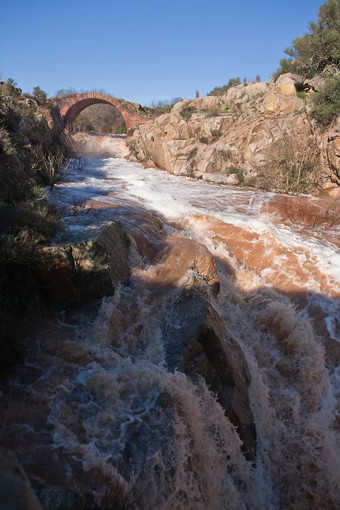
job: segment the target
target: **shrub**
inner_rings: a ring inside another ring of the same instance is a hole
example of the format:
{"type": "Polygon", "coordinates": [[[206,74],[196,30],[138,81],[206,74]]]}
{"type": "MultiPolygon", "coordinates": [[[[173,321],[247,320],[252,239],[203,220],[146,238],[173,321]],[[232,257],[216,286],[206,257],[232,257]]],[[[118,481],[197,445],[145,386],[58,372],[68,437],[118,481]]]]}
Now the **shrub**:
{"type": "MultiPolygon", "coordinates": [[[[313,139],[308,140],[295,147],[292,147],[291,140],[283,136],[277,143],[277,146],[272,150],[276,155],[264,170],[259,171],[252,183],[252,185],[260,189],[271,191],[275,190],[282,193],[307,193],[320,188],[321,180],[318,162],[319,152],[319,148],[313,139]]],[[[250,185],[248,178],[244,184],[250,185]]]]}
{"type": "Polygon", "coordinates": [[[36,244],[46,241],[53,237],[60,227],[60,217],[53,206],[43,199],[38,199],[34,200],[30,200],[14,205],[0,203],[0,232],[9,232],[15,235],[20,234],[23,230],[28,230],[34,238],[36,244]]]}
{"type": "Polygon", "coordinates": [[[17,235],[9,235],[1,236],[0,249],[0,319],[1,323],[0,342],[1,347],[0,354],[0,379],[5,379],[15,368],[16,364],[22,360],[24,355],[24,347],[21,338],[29,322],[35,318],[42,308],[42,300],[37,273],[37,267],[39,260],[35,239],[29,230],[25,229],[17,235]]]}
{"type": "Polygon", "coordinates": [[[47,96],[46,92],[39,88],[41,87],[37,86],[33,88],[33,95],[36,99],[39,105],[42,106],[46,104],[47,100],[47,96]]]}
{"type": "Polygon", "coordinates": [[[167,113],[171,111],[172,107],[177,103],[184,100],[180,97],[176,97],[169,100],[160,100],[156,102],[152,102],[150,106],[151,108],[162,111],[163,113],[167,113]]]}
{"type": "Polygon", "coordinates": [[[231,78],[230,80],[229,78],[228,84],[226,84],[220,87],[216,87],[211,91],[206,95],[218,96],[226,94],[229,89],[230,88],[241,84],[241,82],[240,78],[231,78]]]}
{"type": "Polygon", "coordinates": [[[17,84],[12,78],[8,78],[8,79],[5,83],[1,83],[0,88],[0,94],[4,96],[8,96],[13,97],[20,95],[21,91],[19,91],[21,90],[16,88],[17,84]]]}
{"type": "Polygon", "coordinates": [[[1,324],[0,337],[0,379],[5,379],[15,368],[16,364],[23,359],[24,347],[21,340],[27,332],[27,328],[45,308],[44,288],[39,276],[40,254],[40,245],[52,237],[60,227],[60,217],[53,207],[43,199],[41,190],[35,184],[31,189],[32,199],[15,205],[0,203],[0,320],[1,324]]]}
{"type": "Polygon", "coordinates": [[[231,166],[226,169],[226,173],[230,175],[230,174],[234,174],[237,178],[239,182],[239,183],[243,183],[245,178],[244,173],[244,172],[241,168],[233,166],[231,166]]]}
{"type": "Polygon", "coordinates": [[[303,100],[305,103],[307,98],[306,96],[306,92],[302,90],[301,91],[297,91],[297,96],[298,98],[303,100]]]}
{"type": "Polygon", "coordinates": [[[185,105],[179,112],[182,118],[186,120],[188,120],[191,118],[192,114],[196,112],[196,108],[193,106],[189,104],[190,105],[185,105]]]}
{"type": "Polygon", "coordinates": [[[16,151],[14,142],[12,138],[8,132],[4,127],[0,127],[0,153],[2,152],[8,155],[14,155],[16,151]]]}
{"type": "Polygon", "coordinates": [[[314,104],[314,108],[313,115],[318,122],[325,127],[331,123],[336,116],[340,114],[340,73],[339,73],[332,77],[327,80],[322,88],[319,93],[314,94],[313,98],[314,104]]]}
{"type": "Polygon", "coordinates": [[[54,208],[47,203],[44,190],[37,182],[50,182],[53,175],[58,175],[59,164],[65,160],[63,149],[60,145],[39,137],[38,127],[34,139],[30,138],[31,131],[36,125],[33,115],[38,103],[46,102],[46,95],[37,87],[35,100],[21,94],[21,90],[16,88],[13,80],[9,80],[4,84],[0,84],[0,325],[0,378],[3,378],[13,370],[17,362],[22,359],[24,352],[23,345],[20,339],[27,334],[27,328],[44,308],[44,288],[39,276],[40,246],[51,238],[60,227],[60,219],[54,208]],[[21,115],[30,116],[29,129],[25,130],[18,129],[18,122],[21,115]]]}
{"type": "Polygon", "coordinates": [[[197,155],[198,149],[196,146],[195,148],[191,149],[189,153],[188,154],[187,158],[190,159],[192,159],[197,155]]]}
{"type": "Polygon", "coordinates": [[[219,107],[215,107],[208,110],[206,110],[206,117],[214,117],[218,115],[221,113],[221,109],[219,107]]]}

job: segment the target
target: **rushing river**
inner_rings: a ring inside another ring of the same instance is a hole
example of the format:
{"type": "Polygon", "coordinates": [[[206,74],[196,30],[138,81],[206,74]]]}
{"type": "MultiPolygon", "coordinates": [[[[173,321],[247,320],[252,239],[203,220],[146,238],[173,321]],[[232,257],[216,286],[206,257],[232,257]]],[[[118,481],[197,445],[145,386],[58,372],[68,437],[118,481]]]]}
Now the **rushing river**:
{"type": "Polygon", "coordinates": [[[83,170],[71,172],[62,183],[57,184],[49,197],[66,219],[57,243],[79,242],[95,236],[113,220],[119,220],[130,239],[131,278],[128,285],[117,285],[114,296],[80,309],[62,311],[41,323],[39,332],[28,340],[28,357],[5,398],[6,417],[1,442],[14,451],[44,500],[48,487],[64,486],[89,495],[103,508],[174,509],[339,509],[339,426],[337,405],[340,391],[339,349],[340,323],[340,276],[339,229],[306,229],[286,224],[265,212],[264,206],[276,195],[216,185],[175,176],[118,158],[91,159],[83,170]],[[195,265],[187,265],[187,252],[201,252],[205,265],[211,256],[217,268],[219,288],[209,285],[195,265]]]}

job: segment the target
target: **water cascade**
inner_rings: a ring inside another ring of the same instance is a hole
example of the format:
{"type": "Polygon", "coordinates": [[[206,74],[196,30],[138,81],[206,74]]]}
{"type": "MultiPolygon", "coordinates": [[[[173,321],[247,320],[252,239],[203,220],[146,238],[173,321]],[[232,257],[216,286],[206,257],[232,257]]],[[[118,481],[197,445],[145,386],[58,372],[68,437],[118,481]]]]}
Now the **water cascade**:
{"type": "Polygon", "coordinates": [[[276,195],[205,183],[175,176],[118,158],[91,158],[84,170],[71,172],[63,182],[56,184],[50,198],[64,216],[64,230],[55,242],[64,244],[92,238],[113,221],[120,221],[129,239],[130,280],[117,285],[113,296],[89,305],[56,311],[40,321],[36,333],[27,339],[28,357],[3,397],[1,445],[11,448],[20,460],[43,504],[62,487],[81,507],[155,509],[339,509],[339,449],[337,400],[339,395],[340,281],[339,228],[309,229],[282,222],[264,208],[276,195]]]}

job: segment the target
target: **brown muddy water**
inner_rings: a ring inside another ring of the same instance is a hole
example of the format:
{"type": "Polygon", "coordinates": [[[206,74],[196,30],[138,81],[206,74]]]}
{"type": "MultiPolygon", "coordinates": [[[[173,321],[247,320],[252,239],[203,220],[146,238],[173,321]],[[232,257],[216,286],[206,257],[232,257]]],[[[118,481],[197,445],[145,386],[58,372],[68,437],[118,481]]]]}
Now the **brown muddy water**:
{"type": "Polygon", "coordinates": [[[117,285],[114,296],[79,308],[57,311],[39,322],[34,335],[27,339],[28,355],[16,376],[2,391],[0,444],[14,451],[44,504],[53,506],[46,496],[50,487],[65,487],[78,493],[81,508],[99,508],[174,509],[339,509],[339,399],[340,279],[339,228],[326,229],[288,226],[262,209],[275,195],[215,185],[174,176],[121,159],[125,152],[124,140],[104,139],[105,151],[120,157],[89,158],[85,169],[70,174],[64,182],[56,185],[50,198],[64,216],[65,228],[55,243],[75,242],[96,236],[111,220],[120,220],[131,242],[129,259],[132,275],[127,285],[117,285]]]}

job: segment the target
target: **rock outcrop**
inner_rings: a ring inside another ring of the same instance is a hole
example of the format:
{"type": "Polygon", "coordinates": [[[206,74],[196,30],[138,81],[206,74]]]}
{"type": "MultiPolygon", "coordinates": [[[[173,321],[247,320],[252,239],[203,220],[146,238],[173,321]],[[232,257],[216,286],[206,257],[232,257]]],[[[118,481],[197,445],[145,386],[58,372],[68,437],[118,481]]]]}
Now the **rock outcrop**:
{"type": "Polygon", "coordinates": [[[130,275],[130,270],[127,262],[129,242],[119,222],[114,222],[105,229],[98,239],[63,246],[47,247],[42,249],[42,260],[40,272],[49,301],[54,305],[66,306],[72,304],[84,303],[108,295],[112,295],[114,291],[114,286],[118,281],[126,282],[130,275]]]}
{"type": "Polygon", "coordinates": [[[320,130],[312,116],[312,106],[309,98],[315,88],[300,76],[286,73],[275,80],[231,87],[223,96],[210,96],[183,101],[176,104],[170,112],[138,128],[128,143],[133,157],[140,161],[144,161],[177,175],[189,176],[223,184],[252,183],[252,178],[260,174],[269,175],[283,165],[292,172],[297,165],[306,169],[311,167],[315,169],[314,184],[324,188],[339,186],[340,165],[339,150],[338,125],[332,126],[325,134],[320,130]]]}
{"type": "Polygon", "coordinates": [[[337,119],[327,131],[323,134],[321,144],[322,149],[321,154],[321,164],[326,176],[326,183],[329,187],[328,191],[331,196],[340,197],[340,120],[340,116],[337,119]]]}
{"type": "Polygon", "coordinates": [[[56,167],[59,157],[61,162],[64,151],[62,144],[64,138],[62,120],[59,109],[50,101],[46,100],[41,105],[36,98],[21,94],[21,90],[7,83],[0,82],[0,95],[1,99],[0,112],[1,127],[0,132],[0,199],[7,201],[22,199],[19,195],[20,190],[27,188],[29,179],[36,177],[43,184],[49,183],[50,176],[44,160],[54,161],[56,167]]]}

